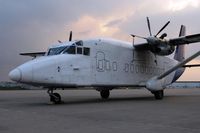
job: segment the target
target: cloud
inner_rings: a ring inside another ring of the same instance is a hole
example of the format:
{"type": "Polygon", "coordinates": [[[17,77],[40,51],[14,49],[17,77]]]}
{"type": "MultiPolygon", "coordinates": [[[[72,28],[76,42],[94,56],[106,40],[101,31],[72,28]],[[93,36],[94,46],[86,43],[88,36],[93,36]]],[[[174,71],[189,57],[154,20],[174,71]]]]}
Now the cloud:
{"type": "Polygon", "coordinates": [[[199,6],[199,0],[170,0],[170,2],[168,8],[169,10],[173,11],[173,12],[182,10],[186,8],[198,8],[199,6]]]}
{"type": "Polygon", "coordinates": [[[105,26],[106,20],[104,18],[103,20],[97,17],[97,18],[90,16],[82,16],[81,18],[76,21],[69,24],[69,26],[67,26],[67,29],[71,29],[73,30],[76,37],[78,38],[93,38],[100,37],[104,36],[104,37],[108,36],[112,37],[111,36],[118,31],[118,28],[112,27],[107,27],[105,26]],[[76,33],[78,33],[77,36],[76,35],[76,33]]]}
{"type": "Polygon", "coordinates": [[[113,20],[104,25],[106,27],[110,27],[117,26],[123,22],[123,19],[115,19],[117,20],[113,20]]]}

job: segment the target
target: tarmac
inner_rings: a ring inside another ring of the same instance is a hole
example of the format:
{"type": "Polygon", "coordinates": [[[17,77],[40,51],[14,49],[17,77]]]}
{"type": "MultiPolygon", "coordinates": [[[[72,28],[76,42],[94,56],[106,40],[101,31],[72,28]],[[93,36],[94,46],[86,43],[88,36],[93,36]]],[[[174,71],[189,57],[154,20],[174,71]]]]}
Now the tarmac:
{"type": "Polygon", "coordinates": [[[57,105],[49,103],[49,97],[45,90],[29,90],[23,91],[19,90],[11,91],[0,91],[0,133],[200,133],[200,89],[169,89],[165,90],[165,98],[162,100],[155,100],[152,94],[148,91],[144,89],[139,90],[115,90],[111,91],[111,95],[109,100],[102,100],[99,95],[99,92],[92,90],[72,90],[56,91],[61,94],[63,102],[57,105]]]}

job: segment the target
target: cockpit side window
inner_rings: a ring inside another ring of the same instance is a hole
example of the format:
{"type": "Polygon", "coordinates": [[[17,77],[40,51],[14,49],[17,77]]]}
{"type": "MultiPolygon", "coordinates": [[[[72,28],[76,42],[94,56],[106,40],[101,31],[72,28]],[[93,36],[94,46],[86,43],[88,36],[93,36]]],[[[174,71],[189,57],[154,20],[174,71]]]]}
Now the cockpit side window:
{"type": "Polygon", "coordinates": [[[77,54],[83,54],[83,48],[81,47],[77,47],[77,54]]]}

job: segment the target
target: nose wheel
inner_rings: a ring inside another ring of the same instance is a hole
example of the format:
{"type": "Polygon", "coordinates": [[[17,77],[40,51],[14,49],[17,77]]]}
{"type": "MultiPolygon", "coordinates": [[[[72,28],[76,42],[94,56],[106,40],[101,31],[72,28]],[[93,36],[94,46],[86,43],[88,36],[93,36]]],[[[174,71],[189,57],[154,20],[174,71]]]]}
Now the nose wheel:
{"type": "Polygon", "coordinates": [[[100,93],[102,99],[108,99],[110,95],[110,90],[101,90],[100,93]]]}
{"type": "Polygon", "coordinates": [[[59,93],[55,93],[54,94],[53,89],[50,89],[46,92],[48,93],[50,97],[50,101],[56,104],[62,103],[61,102],[61,97],[59,93]]]}

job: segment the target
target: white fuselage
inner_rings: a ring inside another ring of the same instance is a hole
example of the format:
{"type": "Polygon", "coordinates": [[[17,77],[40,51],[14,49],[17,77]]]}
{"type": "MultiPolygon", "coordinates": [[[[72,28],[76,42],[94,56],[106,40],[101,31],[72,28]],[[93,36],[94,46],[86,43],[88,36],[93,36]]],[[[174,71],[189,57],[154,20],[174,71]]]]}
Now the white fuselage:
{"type": "MultiPolygon", "coordinates": [[[[90,40],[83,41],[83,47],[87,47],[90,48],[90,55],[88,56],[81,54],[64,54],[64,53],[57,55],[39,57],[24,64],[20,66],[15,69],[21,75],[18,75],[18,82],[33,84],[49,87],[79,87],[83,86],[100,87],[118,87],[141,86],[145,86],[146,82],[153,77],[157,76],[161,74],[170,68],[177,64],[177,61],[166,57],[160,56],[156,56],[152,53],[148,51],[146,52],[139,52],[135,51],[131,43],[107,39],[96,39],[90,40]]],[[[165,78],[165,83],[169,85],[172,81],[174,74],[174,72],[165,78]]]]}

